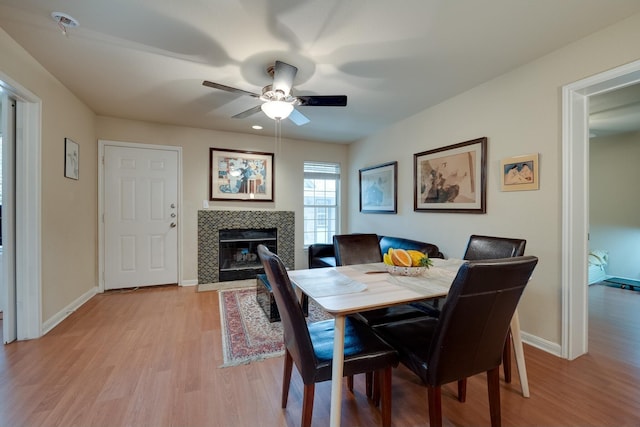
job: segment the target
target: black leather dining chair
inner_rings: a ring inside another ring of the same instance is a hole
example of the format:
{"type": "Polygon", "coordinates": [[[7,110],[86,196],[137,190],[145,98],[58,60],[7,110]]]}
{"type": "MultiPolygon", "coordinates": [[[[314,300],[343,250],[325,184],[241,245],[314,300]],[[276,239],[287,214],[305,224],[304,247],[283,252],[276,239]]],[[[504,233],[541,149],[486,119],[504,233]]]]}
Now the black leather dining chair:
{"type": "MultiPolygon", "coordinates": [[[[301,426],[306,427],[311,425],[315,387],[315,383],[331,380],[334,331],[334,320],[328,320],[307,324],[302,308],[299,303],[285,267],[280,258],[262,245],[258,245],[258,253],[272,288],[282,321],[285,351],[282,393],[282,408],[286,408],[293,364],[295,364],[304,384],[301,426]]],[[[399,361],[397,352],[375,334],[371,329],[360,323],[346,318],[344,348],[344,376],[376,371],[381,383],[382,405],[381,403],[382,425],[388,427],[391,422],[391,386],[392,368],[398,365],[399,361]]]]}
{"type": "Polygon", "coordinates": [[[502,359],[502,351],[511,320],[521,296],[538,261],[533,255],[520,257],[466,262],[461,266],[452,285],[439,317],[424,317],[374,326],[375,331],[399,351],[401,363],[415,373],[427,386],[429,418],[429,426],[434,427],[442,426],[441,386],[450,382],[459,381],[482,372],[487,372],[491,426],[501,426],[499,367],[502,359]]]}
{"type": "MultiPolygon", "coordinates": [[[[347,234],[343,235],[335,235],[333,238],[335,258],[337,266],[382,262],[383,259],[379,243],[379,238],[377,234],[347,234]]],[[[352,317],[370,326],[376,324],[383,323],[417,317],[426,315],[425,312],[408,304],[394,306],[353,314],[352,317]]],[[[373,381],[373,375],[369,372],[366,376],[365,388],[367,396],[373,399],[377,405],[379,399],[378,388],[374,390],[373,381]]],[[[348,376],[348,388],[353,391],[353,376],[348,376]]]]}
{"type": "Polygon", "coordinates": [[[382,262],[383,259],[377,234],[346,234],[344,235],[334,235],[333,240],[335,257],[337,266],[369,263],[382,262]]]}
{"type": "MultiPolygon", "coordinates": [[[[471,235],[468,242],[463,259],[466,260],[478,260],[503,258],[523,256],[525,251],[526,244],[526,240],[522,239],[501,237],[477,235],[471,235]]],[[[511,383],[511,360],[512,338],[511,329],[509,328],[503,351],[503,370],[506,383],[511,383]]],[[[463,401],[465,396],[462,396],[463,401]]]]}

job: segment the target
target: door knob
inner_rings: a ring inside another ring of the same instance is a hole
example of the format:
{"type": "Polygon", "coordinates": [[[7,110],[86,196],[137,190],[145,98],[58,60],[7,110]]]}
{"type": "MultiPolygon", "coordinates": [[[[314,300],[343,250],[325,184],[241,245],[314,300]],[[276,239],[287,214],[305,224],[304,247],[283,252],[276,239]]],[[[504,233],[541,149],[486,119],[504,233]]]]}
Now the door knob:
{"type": "Polygon", "coordinates": [[[175,203],[173,203],[169,206],[172,208],[175,208],[175,206],[176,208],[175,203]]]}
{"type": "Polygon", "coordinates": [[[170,217],[171,216],[173,218],[177,217],[176,216],[176,214],[175,213],[171,213],[170,217]]]}
{"type": "Polygon", "coordinates": [[[174,228],[178,225],[174,222],[172,222],[170,225],[171,228],[174,228]]]}

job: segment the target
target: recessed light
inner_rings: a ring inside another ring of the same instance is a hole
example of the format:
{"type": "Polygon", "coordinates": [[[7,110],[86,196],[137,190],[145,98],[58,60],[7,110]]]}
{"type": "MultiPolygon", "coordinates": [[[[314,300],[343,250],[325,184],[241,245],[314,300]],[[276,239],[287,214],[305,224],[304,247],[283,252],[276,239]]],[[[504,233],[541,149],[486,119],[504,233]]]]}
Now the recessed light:
{"type": "Polygon", "coordinates": [[[74,18],[67,14],[60,12],[52,12],[51,15],[54,21],[60,25],[67,28],[74,28],[79,26],[79,22],[74,18]]]}
{"type": "Polygon", "coordinates": [[[79,26],[79,22],[74,18],[67,14],[60,12],[52,12],[51,15],[52,19],[56,22],[59,28],[64,35],[67,36],[67,28],[75,28],[79,26]]]}
{"type": "Polygon", "coordinates": [[[253,125],[252,128],[256,130],[262,130],[263,128],[262,126],[258,125],[253,125]]]}

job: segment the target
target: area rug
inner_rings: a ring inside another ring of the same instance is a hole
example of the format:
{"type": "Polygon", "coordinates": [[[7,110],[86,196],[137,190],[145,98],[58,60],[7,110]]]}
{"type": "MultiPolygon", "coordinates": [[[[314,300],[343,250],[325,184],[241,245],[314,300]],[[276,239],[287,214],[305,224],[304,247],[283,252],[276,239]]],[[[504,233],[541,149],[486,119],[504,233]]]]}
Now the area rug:
{"type": "Polygon", "coordinates": [[[247,279],[231,281],[218,282],[203,284],[199,284],[196,291],[201,292],[214,291],[224,289],[232,289],[254,287],[255,289],[256,283],[256,279],[255,278],[251,279],[247,279]]]}
{"type": "MultiPolygon", "coordinates": [[[[255,288],[227,290],[219,290],[222,341],[224,362],[221,367],[235,366],[282,355],[284,351],[283,340],[283,329],[280,321],[271,323],[257,302],[255,288]]],[[[310,299],[308,321],[313,322],[332,318],[325,312],[314,302],[310,299]]]]}

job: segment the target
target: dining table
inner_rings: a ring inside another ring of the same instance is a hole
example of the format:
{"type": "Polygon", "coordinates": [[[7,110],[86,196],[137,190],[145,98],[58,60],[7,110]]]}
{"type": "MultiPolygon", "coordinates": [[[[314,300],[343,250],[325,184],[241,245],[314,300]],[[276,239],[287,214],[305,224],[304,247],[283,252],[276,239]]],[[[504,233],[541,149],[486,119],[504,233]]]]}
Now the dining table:
{"type": "MultiPolygon", "coordinates": [[[[461,265],[467,261],[459,259],[434,259],[432,266],[420,274],[414,276],[389,273],[387,266],[383,263],[361,264],[344,266],[288,271],[289,278],[296,287],[300,298],[303,293],[315,301],[321,308],[335,318],[331,394],[330,427],[339,427],[341,418],[343,366],[344,362],[344,336],[346,316],[359,312],[424,300],[445,297],[461,265]]],[[[530,397],[517,309],[511,322],[514,350],[523,397],[530,397]]]]}

